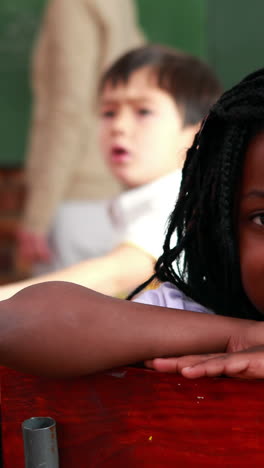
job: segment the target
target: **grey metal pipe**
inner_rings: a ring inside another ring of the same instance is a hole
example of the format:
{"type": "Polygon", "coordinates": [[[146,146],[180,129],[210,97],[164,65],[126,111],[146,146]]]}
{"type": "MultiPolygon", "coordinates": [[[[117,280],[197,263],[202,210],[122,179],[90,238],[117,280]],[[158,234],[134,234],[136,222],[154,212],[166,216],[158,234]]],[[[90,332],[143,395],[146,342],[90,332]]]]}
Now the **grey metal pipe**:
{"type": "Polygon", "coordinates": [[[54,419],[50,417],[32,417],[26,420],[22,424],[22,429],[24,445],[25,468],[59,468],[59,462],[56,429],[56,423],[54,419]]]}

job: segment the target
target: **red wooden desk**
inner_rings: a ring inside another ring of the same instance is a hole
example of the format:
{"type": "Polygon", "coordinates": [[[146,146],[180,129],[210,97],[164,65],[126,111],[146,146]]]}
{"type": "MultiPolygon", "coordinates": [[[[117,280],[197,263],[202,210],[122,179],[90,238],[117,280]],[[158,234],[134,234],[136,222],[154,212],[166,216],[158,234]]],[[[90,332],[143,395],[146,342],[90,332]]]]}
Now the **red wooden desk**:
{"type": "Polygon", "coordinates": [[[11,371],[2,371],[1,382],[3,451],[4,455],[4,468],[20,468],[24,467],[21,426],[21,422],[32,416],[53,416],[57,422],[57,431],[61,468],[112,468],[123,467],[127,468],[148,467],[154,468],[173,467],[262,467],[264,462],[264,382],[235,381],[230,379],[205,379],[194,381],[187,381],[179,376],[162,374],[140,369],[123,368],[115,371],[67,381],[37,378],[11,371]]]}

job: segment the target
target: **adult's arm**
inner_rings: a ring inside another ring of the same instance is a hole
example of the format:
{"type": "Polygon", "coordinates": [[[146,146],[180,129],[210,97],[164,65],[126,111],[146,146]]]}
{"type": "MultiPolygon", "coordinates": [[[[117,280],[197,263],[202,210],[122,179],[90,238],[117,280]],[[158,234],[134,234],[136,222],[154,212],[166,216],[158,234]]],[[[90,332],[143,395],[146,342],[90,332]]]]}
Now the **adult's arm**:
{"type": "Polygon", "coordinates": [[[103,54],[104,70],[119,56],[131,49],[142,45],[146,40],[142,29],[139,24],[138,13],[136,3],[134,0],[108,0],[107,2],[104,0],[89,0],[89,6],[90,8],[104,32],[104,43],[103,54]]]}
{"type": "Polygon", "coordinates": [[[249,337],[253,336],[255,343],[263,341],[263,325],[255,322],[225,317],[171,309],[130,302],[106,296],[74,284],[62,282],[53,282],[40,284],[25,289],[6,301],[0,302],[0,363],[15,369],[43,375],[58,376],[77,376],[156,357],[225,351],[231,336],[243,336],[247,338],[243,341],[250,343],[249,337]]]}

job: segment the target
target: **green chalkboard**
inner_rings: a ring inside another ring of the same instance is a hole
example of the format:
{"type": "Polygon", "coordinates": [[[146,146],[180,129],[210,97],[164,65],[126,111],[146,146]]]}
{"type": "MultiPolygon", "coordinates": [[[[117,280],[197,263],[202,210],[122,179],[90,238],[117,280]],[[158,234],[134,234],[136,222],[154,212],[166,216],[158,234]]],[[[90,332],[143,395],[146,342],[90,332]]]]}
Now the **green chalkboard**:
{"type": "Polygon", "coordinates": [[[32,0],[1,0],[0,5],[0,107],[1,111],[0,118],[0,164],[7,167],[18,166],[22,162],[24,154],[29,121],[30,109],[29,67],[32,45],[39,23],[44,1],[32,0]]]}
{"type": "Polygon", "coordinates": [[[206,29],[207,11],[207,0],[137,0],[137,4],[139,12],[141,24],[146,31],[150,40],[157,42],[162,42],[179,48],[188,52],[206,59],[207,57],[206,29]]]}
{"type": "Polygon", "coordinates": [[[225,87],[229,87],[249,73],[256,69],[264,66],[263,39],[264,0],[207,0],[208,4],[208,56],[210,62],[220,76],[225,87]]]}

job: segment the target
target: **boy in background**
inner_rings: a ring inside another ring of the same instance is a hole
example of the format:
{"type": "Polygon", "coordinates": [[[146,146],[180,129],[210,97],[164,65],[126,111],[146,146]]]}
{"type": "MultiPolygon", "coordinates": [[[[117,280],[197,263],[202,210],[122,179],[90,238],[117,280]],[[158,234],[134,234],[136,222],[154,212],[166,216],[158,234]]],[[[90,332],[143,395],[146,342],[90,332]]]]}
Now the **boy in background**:
{"type": "MultiPolygon", "coordinates": [[[[79,263],[57,272],[1,288],[0,298],[4,299],[26,286],[44,281],[57,280],[70,281],[109,295],[116,295],[122,292],[129,292],[137,285],[145,281],[153,272],[153,266],[161,253],[167,219],[174,207],[175,197],[181,183],[181,169],[185,158],[186,150],[191,144],[201,122],[221,92],[221,87],[217,79],[209,67],[198,59],[187,54],[156,45],[149,45],[135,49],[121,57],[106,72],[101,80],[99,101],[100,117],[100,140],[105,160],[112,173],[124,188],[124,192],[109,203],[111,218],[116,230],[116,246],[106,255],[79,263]]],[[[63,234],[55,225],[53,236],[56,255],[60,257],[63,234]]],[[[74,228],[74,219],[69,222],[74,228]]],[[[83,217],[87,216],[84,208],[83,217]]]]}

